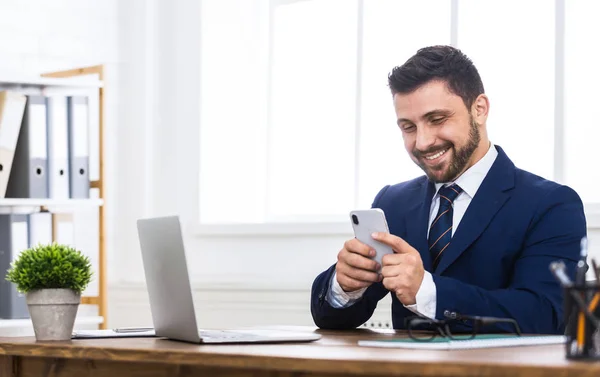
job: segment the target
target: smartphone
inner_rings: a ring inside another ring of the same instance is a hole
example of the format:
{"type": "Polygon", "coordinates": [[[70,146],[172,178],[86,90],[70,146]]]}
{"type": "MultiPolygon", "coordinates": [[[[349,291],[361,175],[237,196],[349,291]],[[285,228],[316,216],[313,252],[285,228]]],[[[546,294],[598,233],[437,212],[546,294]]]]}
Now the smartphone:
{"type": "Polygon", "coordinates": [[[393,254],[393,250],[390,246],[375,240],[370,235],[375,232],[384,232],[389,233],[387,222],[383,210],[376,208],[371,209],[361,210],[355,210],[350,212],[350,217],[355,237],[355,238],[376,250],[376,255],[370,258],[378,262],[381,267],[382,263],[382,259],[385,254],[393,254]]]}

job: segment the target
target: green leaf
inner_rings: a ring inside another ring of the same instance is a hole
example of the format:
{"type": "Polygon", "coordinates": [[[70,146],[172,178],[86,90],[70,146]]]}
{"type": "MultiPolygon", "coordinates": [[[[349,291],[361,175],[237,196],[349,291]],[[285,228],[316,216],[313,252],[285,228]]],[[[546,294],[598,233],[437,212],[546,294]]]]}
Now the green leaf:
{"type": "Polygon", "coordinates": [[[45,245],[41,244],[21,252],[8,271],[5,279],[17,285],[17,290],[23,294],[33,290],[48,288],[62,288],[71,289],[79,293],[85,289],[91,280],[92,276],[91,264],[88,258],[79,251],[69,246],[55,243],[45,245]]]}

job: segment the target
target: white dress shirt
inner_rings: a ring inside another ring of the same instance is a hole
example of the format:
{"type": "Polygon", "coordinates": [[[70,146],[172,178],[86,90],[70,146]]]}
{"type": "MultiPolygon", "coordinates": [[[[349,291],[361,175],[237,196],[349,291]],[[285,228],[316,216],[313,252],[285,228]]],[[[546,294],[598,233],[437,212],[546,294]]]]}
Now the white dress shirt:
{"type": "MultiPolygon", "coordinates": [[[[495,147],[490,142],[490,147],[484,157],[466,171],[453,182],[441,183],[435,184],[436,191],[431,204],[427,235],[429,235],[429,227],[437,214],[439,206],[439,190],[442,186],[455,183],[461,187],[463,191],[453,202],[453,223],[452,234],[453,236],[472,199],[489,171],[495,160],[498,153],[495,147]]],[[[437,305],[436,300],[436,287],[430,272],[425,271],[422,283],[416,295],[416,304],[412,305],[405,305],[405,307],[417,314],[430,318],[435,318],[437,305]]],[[[350,306],[361,298],[366,288],[351,292],[344,292],[338,282],[334,272],[331,282],[331,286],[327,294],[326,299],[334,308],[342,308],[350,306]]]]}

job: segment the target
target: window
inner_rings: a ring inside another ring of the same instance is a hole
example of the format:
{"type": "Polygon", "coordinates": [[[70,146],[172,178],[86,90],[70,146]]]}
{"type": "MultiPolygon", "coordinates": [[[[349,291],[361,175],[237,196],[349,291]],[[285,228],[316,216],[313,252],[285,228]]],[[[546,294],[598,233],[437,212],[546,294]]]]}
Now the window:
{"type": "Polygon", "coordinates": [[[502,147],[517,167],[527,170],[549,179],[554,179],[554,68],[554,49],[555,45],[554,24],[554,2],[543,0],[480,1],[476,0],[460,0],[458,8],[458,33],[457,44],[473,61],[481,75],[486,93],[490,99],[490,111],[487,124],[490,141],[502,147]]]}
{"type": "Polygon", "coordinates": [[[600,195],[588,181],[600,181],[600,173],[577,168],[592,157],[589,132],[596,132],[595,117],[588,115],[596,100],[590,89],[600,85],[599,79],[587,72],[598,54],[591,46],[600,29],[592,16],[600,11],[597,3],[583,0],[549,2],[544,0],[517,1],[439,0],[416,1],[374,0],[202,0],[202,70],[200,192],[200,217],[202,223],[247,223],[347,221],[347,213],[355,207],[368,208],[382,186],[423,175],[404,150],[402,136],[395,123],[392,99],[387,84],[387,74],[425,45],[454,44],[471,57],[481,74],[491,105],[487,131],[492,142],[501,145],[516,165],[533,173],[572,185],[586,201],[600,202],[600,195]],[[556,92],[556,78],[565,77],[565,91],[556,92]],[[564,16],[565,32],[559,27],[564,16]]]}
{"type": "Polygon", "coordinates": [[[358,207],[365,208],[370,207],[376,194],[384,185],[400,182],[423,175],[422,171],[410,158],[405,150],[401,132],[397,126],[392,97],[387,84],[387,76],[395,66],[401,65],[420,48],[429,45],[450,44],[450,1],[440,1],[436,0],[418,1],[377,0],[364,2],[363,19],[363,35],[361,95],[360,107],[361,119],[359,126],[358,151],[358,207]]]}
{"type": "Polygon", "coordinates": [[[275,7],[273,17],[270,111],[271,117],[269,138],[267,217],[267,221],[315,219],[328,220],[345,213],[354,201],[354,160],[357,59],[357,1],[343,0],[327,0],[323,1],[302,1],[275,7]]]}
{"type": "Polygon", "coordinates": [[[596,169],[596,160],[595,145],[600,135],[600,121],[594,112],[599,103],[598,88],[600,88],[600,78],[596,72],[600,54],[596,47],[596,39],[600,32],[600,25],[596,17],[600,12],[600,1],[570,0],[565,2],[565,88],[565,144],[565,181],[575,189],[586,203],[600,203],[600,191],[597,186],[600,181],[600,169],[596,169]]]}
{"type": "Polygon", "coordinates": [[[266,110],[268,69],[268,3],[262,0],[203,0],[201,8],[201,78],[200,180],[199,184],[200,198],[200,222],[207,223],[256,222],[262,220],[265,202],[266,176],[267,114],[266,110]]]}

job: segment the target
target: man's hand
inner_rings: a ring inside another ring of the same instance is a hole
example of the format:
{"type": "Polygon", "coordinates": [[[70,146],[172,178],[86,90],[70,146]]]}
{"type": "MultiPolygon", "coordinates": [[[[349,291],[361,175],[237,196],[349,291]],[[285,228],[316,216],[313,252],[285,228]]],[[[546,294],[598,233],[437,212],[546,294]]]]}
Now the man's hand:
{"type": "Polygon", "coordinates": [[[393,254],[384,255],[382,259],[383,266],[382,270],[383,280],[383,284],[385,288],[395,293],[400,302],[405,305],[414,305],[416,302],[416,295],[421,285],[424,275],[424,267],[419,252],[402,239],[394,235],[387,233],[376,233],[371,236],[376,240],[392,247],[395,253],[393,254]]]}
{"type": "Polygon", "coordinates": [[[375,256],[375,250],[364,244],[356,239],[352,239],[345,242],[344,246],[338,254],[336,268],[336,278],[342,289],[346,292],[352,292],[370,286],[372,283],[381,281],[381,276],[377,272],[380,267],[378,263],[369,258],[375,256]]]}

